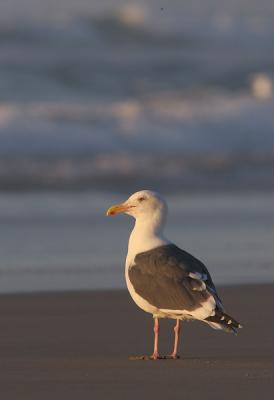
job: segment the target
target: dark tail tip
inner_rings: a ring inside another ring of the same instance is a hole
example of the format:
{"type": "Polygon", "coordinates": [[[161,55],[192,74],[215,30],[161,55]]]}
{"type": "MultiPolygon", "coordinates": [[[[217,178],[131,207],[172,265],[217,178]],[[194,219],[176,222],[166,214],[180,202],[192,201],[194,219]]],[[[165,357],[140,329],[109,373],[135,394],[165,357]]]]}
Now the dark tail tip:
{"type": "Polygon", "coordinates": [[[216,314],[205,319],[208,321],[217,323],[222,325],[226,328],[230,329],[235,332],[236,329],[241,329],[243,326],[239,323],[233,318],[227,314],[221,311],[216,311],[216,314]]]}

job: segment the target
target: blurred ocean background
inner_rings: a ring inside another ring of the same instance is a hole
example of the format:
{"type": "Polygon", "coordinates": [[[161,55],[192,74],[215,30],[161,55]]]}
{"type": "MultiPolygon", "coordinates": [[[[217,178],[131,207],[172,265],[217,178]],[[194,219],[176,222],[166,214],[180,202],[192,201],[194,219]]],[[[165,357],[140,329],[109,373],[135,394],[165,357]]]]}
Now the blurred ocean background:
{"type": "Polygon", "coordinates": [[[151,0],[130,2],[119,0],[5,0],[0,3],[0,292],[40,290],[118,288],[123,286],[123,264],[129,230],[132,225],[126,218],[108,219],[104,217],[105,209],[114,202],[122,201],[133,191],[146,188],[158,190],[165,194],[170,204],[169,236],[178,244],[206,262],[217,283],[274,282],[274,95],[274,2],[270,0],[191,0],[151,0]]]}

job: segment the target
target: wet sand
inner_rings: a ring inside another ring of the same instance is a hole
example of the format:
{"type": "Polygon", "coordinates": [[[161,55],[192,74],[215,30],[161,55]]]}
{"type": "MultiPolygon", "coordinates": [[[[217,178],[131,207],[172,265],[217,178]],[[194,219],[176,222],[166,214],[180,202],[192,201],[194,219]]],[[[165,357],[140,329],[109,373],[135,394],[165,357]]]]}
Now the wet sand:
{"type": "MultiPolygon", "coordinates": [[[[151,353],[153,336],[151,316],[136,308],[126,291],[87,292],[16,295],[4,295],[0,297],[1,328],[0,333],[0,393],[3,400],[49,400],[122,399],[230,399],[271,399],[274,395],[274,285],[222,287],[220,293],[229,312],[244,325],[238,336],[231,335],[216,331],[201,323],[184,323],[182,333],[181,360],[139,361],[129,361],[128,356],[151,353]]],[[[161,320],[160,350],[166,355],[172,348],[172,321],[161,320]]]]}

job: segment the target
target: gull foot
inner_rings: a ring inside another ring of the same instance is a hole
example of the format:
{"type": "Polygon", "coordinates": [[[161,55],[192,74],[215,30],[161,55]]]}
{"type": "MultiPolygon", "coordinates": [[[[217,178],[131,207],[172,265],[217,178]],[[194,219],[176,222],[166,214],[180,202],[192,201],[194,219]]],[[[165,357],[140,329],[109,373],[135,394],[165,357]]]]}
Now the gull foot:
{"type": "Polygon", "coordinates": [[[175,360],[180,359],[180,356],[176,354],[171,354],[164,357],[167,359],[171,359],[175,360]]]}
{"type": "Polygon", "coordinates": [[[153,360],[153,361],[157,360],[161,360],[167,358],[163,356],[163,357],[159,355],[153,355],[149,356],[145,355],[140,355],[142,356],[130,356],[129,359],[130,360],[134,361],[139,360],[153,360]]]}
{"type": "Polygon", "coordinates": [[[148,358],[151,360],[155,360],[153,361],[157,360],[161,360],[166,358],[163,356],[158,355],[160,354],[153,354],[148,358]]]}

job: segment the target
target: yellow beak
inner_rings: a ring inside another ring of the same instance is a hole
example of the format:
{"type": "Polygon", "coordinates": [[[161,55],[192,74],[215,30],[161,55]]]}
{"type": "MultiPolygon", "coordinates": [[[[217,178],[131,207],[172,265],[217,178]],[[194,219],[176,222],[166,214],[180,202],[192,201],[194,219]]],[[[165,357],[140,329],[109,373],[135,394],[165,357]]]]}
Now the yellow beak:
{"type": "Polygon", "coordinates": [[[106,215],[109,216],[114,216],[118,214],[123,213],[127,211],[132,207],[123,203],[120,204],[117,204],[112,206],[107,210],[106,215]]]}

